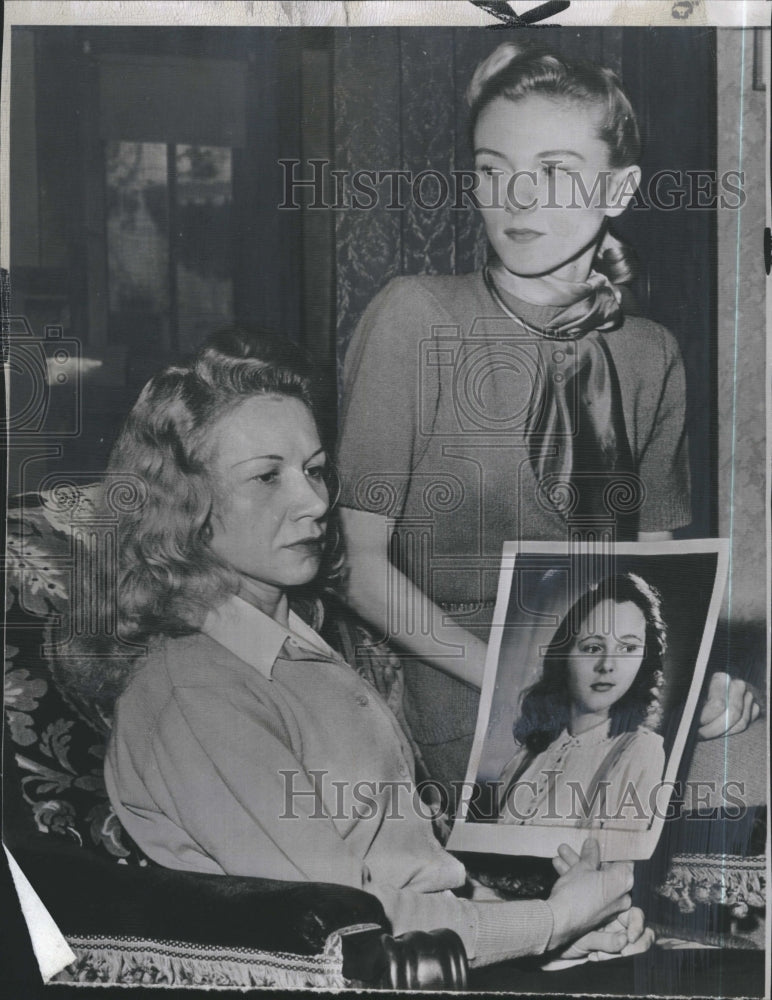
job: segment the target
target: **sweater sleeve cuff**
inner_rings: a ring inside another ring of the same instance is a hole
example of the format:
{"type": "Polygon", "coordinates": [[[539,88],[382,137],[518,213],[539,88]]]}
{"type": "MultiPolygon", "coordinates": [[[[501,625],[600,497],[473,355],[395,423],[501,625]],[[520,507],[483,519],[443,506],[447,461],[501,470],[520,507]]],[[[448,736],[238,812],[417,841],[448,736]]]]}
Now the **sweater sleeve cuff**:
{"type": "Polygon", "coordinates": [[[478,916],[474,955],[470,957],[470,964],[477,966],[485,965],[529,955],[543,954],[546,949],[553,931],[553,912],[548,902],[540,900],[528,901],[496,902],[481,902],[476,905],[478,916]]]}

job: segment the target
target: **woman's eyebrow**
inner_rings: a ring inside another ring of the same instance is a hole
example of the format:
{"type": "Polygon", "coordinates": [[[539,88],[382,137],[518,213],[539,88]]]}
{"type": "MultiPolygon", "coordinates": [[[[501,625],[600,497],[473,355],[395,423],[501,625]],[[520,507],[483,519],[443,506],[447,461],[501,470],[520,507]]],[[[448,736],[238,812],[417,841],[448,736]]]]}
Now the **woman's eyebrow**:
{"type": "Polygon", "coordinates": [[[559,155],[572,157],[585,162],[585,157],[581,154],[574,150],[566,149],[559,149],[555,150],[549,150],[543,151],[537,154],[538,157],[544,157],[557,156],[559,155]]]}
{"type": "Polygon", "coordinates": [[[234,468],[248,462],[259,460],[271,460],[280,462],[284,460],[283,456],[275,454],[268,454],[266,455],[260,455],[252,456],[234,463],[232,467],[234,468]]]}
{"type": "MultiPolygon", "coordinates": [[[[265,460],[280,462],[284,461],[284,456],[276,454],[267,454],[265,455],[255,455],[239,461],[233,464],[233,468],[252,461],[265,460]]],[[[304,460],[304,465],[319,455],[325,452],[324,446],[322,446],[304,460]]]]}
{"type": "Polygon", "coordinates": [[[503,159],[507,159],[507,157],[504,153],[485,147],[481,147],[474,150],[474,156],[485,154],[491,155],[503,159]]]}
{"type": "MultiPolygon", "coordinates": [[[[556,149],[554,150],[546,150],[535,154],[535,158],[541,158],[561,156],[565,156],[586,162],[586,158],[577,151],[569,149],[556,149]]],[[[488,154],[503,159],[507,160],[508,158],[505,153],[486,147],[475,148],[475,156],[488,154]]]]}
{"type": "MultiPolygon", "coordinates": [[[[610,635],[598,633],[589,635],[580,639],[579,643],[585,643],[592,640],[599,641],[605,641],[609,639],[610,635]]],[[[644,643],[644,638],[634,634],[628,634],[623,636],[613,637],[620,641],[626,641],[633,640],[642,644],[644,643]]]]}
{"type": "Polygon", "coordinates": [[[326,457],[326,449],[322,446],[309,456],[305,461],[306,464],[311,461],[318,456],[323,455],[326,457]]]}

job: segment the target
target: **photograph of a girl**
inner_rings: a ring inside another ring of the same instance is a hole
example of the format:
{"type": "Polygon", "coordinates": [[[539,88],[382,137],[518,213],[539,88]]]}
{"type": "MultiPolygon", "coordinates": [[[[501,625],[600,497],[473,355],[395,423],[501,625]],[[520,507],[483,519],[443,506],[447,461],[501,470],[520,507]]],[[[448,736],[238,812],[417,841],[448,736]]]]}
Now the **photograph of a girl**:
{"type": "Polygon", "coordinates": [[[556,838],[581,839],[589,829],[600,839],[607,857],[650,857],[666,819],[684,749],[700,728],[700,691],[704,680],[726,577],[726,549],[721,539],[679,543],[618,543],[600,556],[596,544],[508,543],[503,557],[502,576],[476,734],[465,785],[461,814],[448,841],[451,849],[546,855],[556,838]]]}
{"type": "Polygon", "coordinates": [[[557,823],[634,829],[651,823],[650,796],[664,775],[665,755],[659,728],[666,633],[658,592],[637,575],[630,573],[601,580],[571,606],[544,654],[542,678],[525,692],[512,732],[519,749],[501,773],[500,821],[510,823],[557,823]],[[581,803],[592,804],[582,812],[581,803]],[[621,806],[627,800],[627,815],[621,806]]]}
{"type": "Polygon", "coordinates": [[[314,584],[332,539],[327,459],[317,428],[311,381],[291,359],[290,349],[235,335],[205,349],[191,364],[171,367],[150,380],[128,418],[112,454],[110,472],[142,475],[147,490],[142,503],[121,517],[117,605],[123,634],[148,647],[127,676],[108,678],[104,663],[90,662],[94,683],[120,688],[105,765],[106,788],[122,825],[151,859],[164,866],[188,871],[334,882],[366,889],[381,900],[396,932],[449,926],[460,934],[472,962],[480,964],[547,950],[578,958],[596,949],[614,952],[649,946],[640,912],[629,914],[632,873],[627,865],[599,868],[598,846],[589,841],[579,854],[566,848],[555,860],[560,877],[547,901],[495,903],[456,896],[467,879],[462,864],[439,845],[427,815],[413,808],[411,797],[396,802],[394,787],[415,774],[408,740],[379,696],[293,609],[296,596],[314,584]],[[355,793],[366,782],[373,806],[364,811],[355,793]]]}

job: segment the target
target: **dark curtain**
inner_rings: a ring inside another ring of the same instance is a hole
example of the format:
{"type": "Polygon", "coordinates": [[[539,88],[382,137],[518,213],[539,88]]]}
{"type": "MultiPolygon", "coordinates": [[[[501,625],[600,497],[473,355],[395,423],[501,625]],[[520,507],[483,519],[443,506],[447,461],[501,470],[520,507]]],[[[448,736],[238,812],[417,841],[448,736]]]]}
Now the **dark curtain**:
{"type": "MultiPolygon", "coordinates": [[[[523,37],[517,32],[465,29],[379,28],[336,31],[334,62],[335,167],[352,175],[358,171],[435,170],[450,178],[452,170],[470,170],[473,164],[468,138],[464,94],[475,65],[505,39],[523,37]]],[[[693,523],[683,534],[701,538],[716,532],[715,211],[682,207],[669,211],[630,209],[614,226],[616,233],[638,251],[641,269],[633,287],[638,312],[668,326],[679,341],[686,365],[693,496],[693,523]]],[[[528,29],[528,39],[605,64],[619,73],[638,113],[644,141],[643,190],[657,170],[716,170],[714,29],[584,28],[528,29]]],[[[374,294],[396,274],[461,273],[479,268],[487,251],[481,222],[472,207],[453,209],[451,198],[435,210],[419,208],[403,180],[400,207],[388,207],[391,188],[388,180],[376,187],[379,197],[373,208],[340,210],[336,214],[337,351],[339,368],[357,321],[374,294]]],[[[426,203],[439,199],[438,188],[428,178],[421,189],[426,203]]]]}

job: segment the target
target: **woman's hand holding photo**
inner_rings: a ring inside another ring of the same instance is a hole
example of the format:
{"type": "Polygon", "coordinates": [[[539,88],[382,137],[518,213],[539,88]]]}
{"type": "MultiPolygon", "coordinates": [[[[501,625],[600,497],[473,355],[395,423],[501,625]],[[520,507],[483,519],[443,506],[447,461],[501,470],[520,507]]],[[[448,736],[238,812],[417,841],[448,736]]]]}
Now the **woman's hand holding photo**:
{"type": "MultiPolygon", "coordinates": [[[[560,952],[558,961],[561,966],[565,962],[598,961],[642,953],[650,947],[654,940],[653,930],[646,928],[643,911],[637,907],[632,907],[629,893],[633,884],[633,865],[622,862],[601,865],[598,841],[590,838],[584,842],[580,855],[567,845],[561,846],[552,864],[560,876],[549,899],[549,904],[555,915],[555,927],[549,949],[558,948],[559,922],[564,905],[571,927],[568,937],[573,937],[577,930],[577,922],[586,920],[591,921],[590,908],[595,906],[598,910],[613,914],[609,921],[585,932],[560,952]]],[[[547,967],[556,967],[552,962],[547,967]]]]}
{"type": "Polygon", "coordinates": [[[580,856],[564,844],[560,849],[558,857],[553,863],[560,876],[553,889],[548,901],[554,917],[554,924],[548,950],[557,951],[570,944],[561,954],[561,958],[570,959],[583,958],[593,951],[620,952],[627,942],[626,932],[601,929],[621,913],[630,909],[633,880],[632,866],[622,863],[608,865],[601,869],[599,846],[596,840],[589,838],[584,842],[580,856]]]}

